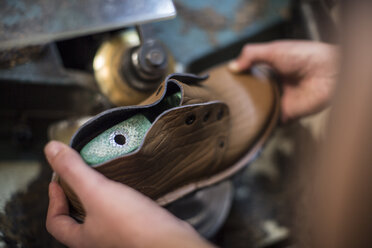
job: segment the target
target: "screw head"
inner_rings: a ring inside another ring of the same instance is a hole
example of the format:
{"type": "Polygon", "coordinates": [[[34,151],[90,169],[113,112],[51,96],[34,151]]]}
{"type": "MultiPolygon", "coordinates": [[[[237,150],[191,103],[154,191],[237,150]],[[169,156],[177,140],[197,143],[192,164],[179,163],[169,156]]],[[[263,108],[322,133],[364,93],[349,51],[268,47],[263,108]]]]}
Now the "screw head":
{"type": "Polygon", "coordinates": [[[152,66],[157,67],[161,66],[165,61],[165,54],[161,51],[157,49],[151,49],[146,56],[146,60],[148,64],[152,66]]]}

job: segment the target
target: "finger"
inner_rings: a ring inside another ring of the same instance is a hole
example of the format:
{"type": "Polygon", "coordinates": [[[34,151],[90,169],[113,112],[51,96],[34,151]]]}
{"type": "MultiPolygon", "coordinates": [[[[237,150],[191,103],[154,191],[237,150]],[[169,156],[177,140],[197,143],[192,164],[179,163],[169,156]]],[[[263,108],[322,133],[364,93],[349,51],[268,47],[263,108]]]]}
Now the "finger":
{"type": "Polygon", "coordinates": [[[269,43],[265,44],[251,44],[244,46],[241,53],[240,54],[236,59],[229,63],[228,68],[233,72],[240,72],[244,71],[248,69],[255,63],[261,62],[266,63],[267,63],[274,66],[276,62],[275,57],[273,54],[275,48],[272,43],[269,43]]]}
{"type": "Polygon", "coordinates": [[[97,172],[88,166],[86,164],[75,150],[60,142],[54,141],[50,141],[45,148],[45,153],[50,164],[53,169],[74,191],[78,196],[83,203],[89,200],[92,190],[96,189],[98,185],[102,187],[107,180],[103,175],[97,172]]]}
{"type": "Polygon", "coordinates": [[[317,107],[313,104],[314,100],[312,91],[309,92],[301,88],[283,84],[283,93],[281,99],[281,119],[284,124],[288,122],[293,121],[301,117],[311,114],[314,110],[318,111],[317,107]]]}
{"type": "Polygon", "coordinates": [[[49,204],[46,222],[46,227],[49,233],[55,237],[59,241],[68,246],[75,246],[81,238],[81,225],[74,220],[68,216],[69,212],[68,205],[66,198],[61,187],[55,182],[51,182],[49,186],[49,204]]]}

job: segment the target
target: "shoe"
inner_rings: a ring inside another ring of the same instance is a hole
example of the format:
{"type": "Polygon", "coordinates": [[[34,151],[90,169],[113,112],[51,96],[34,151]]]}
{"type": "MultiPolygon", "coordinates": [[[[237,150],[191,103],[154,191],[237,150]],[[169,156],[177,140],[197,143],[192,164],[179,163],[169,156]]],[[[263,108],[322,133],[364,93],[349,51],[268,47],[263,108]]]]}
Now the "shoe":
{"type": "MultiPolygon", "coordinates": [[[[254,74],[232,74],[226,66],[222,65],[209,71],[209,78],[188,74],[173,74],[167,77],[154,94],[139,105],[114,108],[97,115],[81,127],[72,138],[70,145],[82,155],[83,159],[95,169],[110,179],[130,186],[164,206],[198,189],[212,185],[230,177],[252,161],[256,156],[276,125],[279,117],[279,92],[276,82],[257,66],[254,74]]],[[[59,180],[71,205],[71,215],[79,220],[83,220],[85,213],[77,197],[64,181],[59,180]]]]}

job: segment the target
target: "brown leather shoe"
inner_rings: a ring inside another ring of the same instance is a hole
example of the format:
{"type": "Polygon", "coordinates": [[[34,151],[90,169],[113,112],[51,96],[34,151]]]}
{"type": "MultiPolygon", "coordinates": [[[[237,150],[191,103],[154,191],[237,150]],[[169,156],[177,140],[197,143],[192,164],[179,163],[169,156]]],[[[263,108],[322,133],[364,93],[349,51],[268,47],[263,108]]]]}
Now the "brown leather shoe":
{"type": "MultiPolygon", "coordinates": [[[[145,111],[153,113],[155,117],[140,146],[134,151],[130,153],[93,166],[98,171],[108,178],[130,186],[158,202],[160,205],[164,205],[198,189],[214,184],[231,176],[253,160],[267,138],[276,125],[279,114],[279,97],[277,85],[269,79],[260,79],[248,74],[232,74],[224,65],[210,70],[208,79],[189,74],[172,74],[163,82],[155,93],[138,106],[122,107],[111,109],[100,114],[81,127],[71,141],[71,147],[79,151],[98,134],[134,115],[145,111]],[[181,92],[182,96],[180,106],[164,110],[158,107],[164,98],[176,92],[181,92]]],[[[75,195],[64,182],[60,181],[72,206],[71,210],[72,215],[78,219],[83,219],[84,211],[75,195]]]]}

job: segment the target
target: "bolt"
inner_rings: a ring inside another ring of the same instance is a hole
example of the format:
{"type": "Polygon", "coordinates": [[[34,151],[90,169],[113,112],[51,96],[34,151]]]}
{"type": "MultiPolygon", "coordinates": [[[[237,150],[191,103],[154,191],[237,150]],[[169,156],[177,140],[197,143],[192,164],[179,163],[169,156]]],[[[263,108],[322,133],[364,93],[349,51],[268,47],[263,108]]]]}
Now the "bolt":
{"type": "Polygon", "coordinates": [[[165,61],[165,56],[163,52],[157,49],[151,49],[146,56],[147,63],[152,66],[157,67],[161,66],[165,61]]]}

